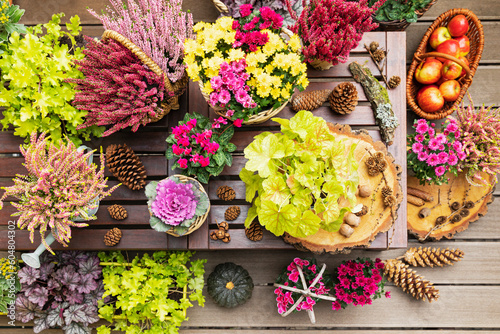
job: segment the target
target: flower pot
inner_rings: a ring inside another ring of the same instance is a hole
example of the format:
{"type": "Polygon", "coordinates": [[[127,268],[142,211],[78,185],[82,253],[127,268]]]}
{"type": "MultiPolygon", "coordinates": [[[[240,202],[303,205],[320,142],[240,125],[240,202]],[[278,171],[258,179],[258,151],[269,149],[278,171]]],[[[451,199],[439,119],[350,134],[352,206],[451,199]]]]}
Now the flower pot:
{"type": "Polygon", "coordinates": [[[315,59],[315,60],[309,63],[313,68],[317,70],[322,71],[330,69],[333,65],[330,63],[326,61],[318,60],[320,59],[315,59]]]}

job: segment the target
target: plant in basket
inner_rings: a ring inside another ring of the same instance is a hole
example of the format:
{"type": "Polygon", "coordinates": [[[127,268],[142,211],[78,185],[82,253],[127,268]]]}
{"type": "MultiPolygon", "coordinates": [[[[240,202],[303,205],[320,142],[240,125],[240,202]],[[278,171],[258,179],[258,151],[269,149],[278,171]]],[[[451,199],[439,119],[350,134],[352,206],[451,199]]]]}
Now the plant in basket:
{"type": "Polygon", "coordinates": [[[260,224],[278,237],[286,233],[294,237],[304,237],[315,234],[321,229],[329,232],[338,231],[347,212],[355,211],[358,207],[355,193],[359,184],[358,163],[354,158],[355,143],[348,147],[331,132],[325,120],[319,117],[313,116],[311,112],[302,110],[290,119],[273,118],[272,120],[281,124],[281,133],[264,132],[255,137],[253,142],[243,150],[248,161],[238,176],[246,183],[246,200],[253,204],[248,213],[245,225],[247,229],[257,216],[260,224]]]}
{"type": "Polygon", "coordinates": [[[449,118],[445,125],[442,133],[436,133],[435,128],[435,124],[422,119],[416,120],[413,126],[417,133],[407,135],[407,144],[409,148],[407,154],[408,167],[413,171],[422,184],[435,184],[440,185],[448,182],[447,173],[449,172],[456,176],[461,169],[462,162],[466,159],[466,155],[461,137],[461,130],[458,123],[455,119],[449,118]]]}
{"type": "Polygon", "coordinates": [[[231,166],[233,160],[230,153],[236,151],[236,145],[229,142],[233,136],[234,132],[234,126],[229,124],[225,118],[220,117],[212,122],[206,117],[197,113],[185,115],[184,120],[179,122],[178,126],[172,128],[172,132],[166,140],[170,145],[166,152],[166,159],[176,159],[171,169],[180,168],[183,174],[194,176],[202,183],[208,183],[209,177],[219,175],[226,165],[231,166]]]}
{"type": "MultiPolygon", "coordinates": [[[[350,304],[355,306],[359,305],[363,306],[372,304],[372,301],[381,297],[384,292],[384,281],[382,277],[384,267],[384,263],[378,258],[374,261],[368,258],[358,258],[354,260],[343,261],[341,265],[336,268],[333,275],[333,281],[335,285],[335,295],[337,299],[332,305],[333,310],[345,309],[350,304]]],[[[385,292],[385,297],[390,299],[390,292],[385,292]]]]}
{"type": "Polygon", "coordinates": [[[358,2],[353,1],[335,0],[303,0],[304,9],[298,17],[287,0],[288,8],[292,16],[296,21],[291,30],[299,35],[304,46],[302,52],[305,57],[305,61],[309,63],[317,69],[327,69],[333,65],[346,62],[350,51],[358,45],[364,33],[379,27],[372,19],[372,14],[383,4],[385,0],[379,0],[370,7],[367,0],[362,0],[358,2]]]}
{"type": "Polygon", "coordinates": [[[97,254],[71,251],[57,252],[54,256],[44,252],[41,258],[41,267],[37,269],[27,266],[23,267],[18,273],[22,288],[16,299],[16,320],[26,323],[34,320],[34,332],[38,333],[49,328],[62,328],[66,334],[91,333],[90,324],[96,323],[99,319],[98,312],[98,303],[102,298],[104,291],[102,280],[102,271],[97,254]]]}
{"type": "MultiPolygon", "coordinates": [[[[433,0],[386,0],[383,5],[379,7],[375,14],[375,20],[379,22],[401,21],[405,21],[409,23],[417,22],[418,17],[419,17],[417,13],[427,7],[433,0]]],[[[368,5],[372,6],[378,1],[376,0],[370,0],[368,5]]]]}
{"type": "Polygon", "coordinates": [[[198,81],[206,99],[217,113],[235,121],[235,126],[241,126],[243,120],[252,123],[263,122],[279,112],[289,100],[295,89],[304,90],[308,84],[305,65],[302,61],[299,38],[294,34],[287,43],[280,35],[282,24],[282,18],[268,7],[252,11],[252,5],[241,5],[241,17],[237,20],[227,17],[220,18],[213,24],[200,22],[195,25],[196,39],[187,40],[185,44],[185,60],[189,77],[194,81],[198,81]]]}
{"type": "Polygon", "coordinates": [[[159,182],[155,181],[149,183],[146,187],[145,191],[148,198],[148,207],[151,213],[150,223],[152,228],[160,232],[166,232],[181,236],[190,233],[200,226],[205,221],[210,207],[210,203],[207,195],[200,183],[193,179],[182,176],[172,176],[159,182]]]}
{"type": "Polygon", "coordinates": [[[0,0],[0,54],[2,54],[7,48],[9,37],[14,31],[20,34],[26,34],[26,27],[22,24],[18,23],[21,18],[24,14],[25,10],[16,5],[9,4],[9,0],[0,0]]]}
{"type": "Polygon", "coordinates": [[[31,137],[31,143],[26,147],[21,146],[20,150],[25,159],[24,165],[28,171],[28,175],[18,175],[14,180],[14,185],[9,187],[1,187],[6,191],[0,199],[0,210],[3,205],[2,201],[11,195],[20,201],[10,202],[18,211],[12,215],[19,216],[18,228],[30,230],[30,239],[32,243],[35,230],[39,227],[42,242],[46,249],[52,252],[45,239],[46,232],[49,228],[57,241],[66,247],[71,238],[71,227],[84,227],[89,225],[81,221],[96,219],[90,212],[95,211],[99,201],[106,196],[110,195],[119,185],[105,191],[107,180],[104,176],[105,161],[102,153],[99,168],[94,164],[89,164],[88,159],[94,152],[85,153],[77,148],[72,142],[62,143],[57,147],[53,144],[48,142],[48,138],[43,134],[38,137],[34,132],[31,137]]]}

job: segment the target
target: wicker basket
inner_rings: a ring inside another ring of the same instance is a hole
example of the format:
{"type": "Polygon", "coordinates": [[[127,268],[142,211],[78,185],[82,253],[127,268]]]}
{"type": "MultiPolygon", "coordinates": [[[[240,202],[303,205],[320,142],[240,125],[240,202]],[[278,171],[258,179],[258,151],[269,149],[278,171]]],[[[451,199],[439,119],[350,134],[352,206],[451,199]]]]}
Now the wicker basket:
{"type": "MultiPolygon", "coordinates": [[[[178,237],[185,236],[192,233],[202,226],[203,224],[206,220],[210,211],[211,206],[209,200],[209,205],[206,212],[203,216],[199,216],[190,226],[188,230],[185,234],[181,235],[175,233],[173,229],[170,229],[165,232],[166,233],[175,237],[178,237]]],[[[176,174],[171,176],[172,177],[177,177],[182,183],[186,183],[189,180],[194,181],[196,182],[198,186],[200,191],[206,194],[206,192],[203,186],[196,179],[182,175],[176,174]]],[[[152,217],[152,213],[150,209],[149,208],[149,212],[152,217]]]]}
{"type": "Polygon", "coordinates": [[[423,118],[430,120],[434,120],[443,118],[453,113],[454,108],[460,103],[472,82],[473,77],[476,71],[480,61],[484,46],[484,34],[482,24],[474,13],[467,9],[451,9],[438,17],[428,29],[415,53],[407,75],[406,92],[408,106],[418,115],[423,118]],[[455,61],[467,71],[466,75],[458,79],[461,86],[460,94],[456,101],[452,102],[446,102],[441,110],[435,113],[428,113],[424,111],[418,106],[416,98],[417,92],[423,86],[413,78],[417,67],[424,58],[438,56],[455,61]],[[469,29],[466,35],[469,39],[470,43],[470,51],[466,57],[469,63],[468,68],[465,64],[454,57],[434,52],[428,43],[429,38],[433,31],[439,27],[446,26],[451,19],[457,14],[463,14],[467,19],[469,23],[469,29]]]}
{"type": "Polygon", "coordinates": [[[112,39],[118,42],[129,50],[140,59],[143,64],[147,66],[150,70],[159,76],[163,77],[164,81],[165,89],[170,92],[174,92],[174,96],[166,100],[161,103],[161,108],[158,108],[157,116],[149,119],[147,123],[152,122],[157,122],[165,116],[172,110],[179,110],[178,96],[182,95],[187,87],[188,79],[187,73],[184,73],[183,77],[173,84],[170,81],[167,76],[155,62],[134,43],[116,31],[110,30],[105,30],[101,38],[105,41],[108,39],[112,39]]]}
{"type": "MultiPolygon", "coordinates": [[[[383,31],[405,31],[405,30],[411,23],[404,20],[383,21],[379,21],[373,20],[375,21],[379,24],[379,28],[376,30],[383,31]]],[[[418,18],[422,17],[424,13],[428,11],[437,1],[438,0],[432,0],[427,6],[414,12],[417,14],[417,18],[418,18]]]]}

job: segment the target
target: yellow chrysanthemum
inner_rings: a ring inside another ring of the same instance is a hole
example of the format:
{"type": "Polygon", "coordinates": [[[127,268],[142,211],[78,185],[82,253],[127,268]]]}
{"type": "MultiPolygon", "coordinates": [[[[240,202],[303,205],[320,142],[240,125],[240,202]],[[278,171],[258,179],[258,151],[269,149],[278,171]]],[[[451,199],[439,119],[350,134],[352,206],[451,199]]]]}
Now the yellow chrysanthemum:
{"type": "Polygon", "coordinates": [[[205,82],[203,88],[203,92],[208,95],[209,94],[214,91],[212,90],[214,89],[212,89],[210,81],[206,81],[208,82],[205,82]]]}
{"type": "Polygon", "coordinates": [[[288,43],[288,44],[292,50],[292,51],[296,52],[300,50],[301,49],[301,45],[299,36],[297,34],[293,34],[288,43]]]}
{"type": "Polygon", "coordinates": [[[208,24],[202,21],[201,21],[197,23],[193,26],[193,28],[194,32],[198,32],[204,29],[208,24]]]}
{"type": "Polygon", "coordinates": [[[195,82],[200,80],[199,75],[200,68],[199,67],[197,63],[192,63],[187,66],[186,71],[189,77],[195,82]]]}
{"type": "Polygon", "coordinates": [[[245,57],[245,53],[240,49],[231,49],[228,54],[228,57],[229,61],[235,61],[237,60],[242,59],[245,57]]]}

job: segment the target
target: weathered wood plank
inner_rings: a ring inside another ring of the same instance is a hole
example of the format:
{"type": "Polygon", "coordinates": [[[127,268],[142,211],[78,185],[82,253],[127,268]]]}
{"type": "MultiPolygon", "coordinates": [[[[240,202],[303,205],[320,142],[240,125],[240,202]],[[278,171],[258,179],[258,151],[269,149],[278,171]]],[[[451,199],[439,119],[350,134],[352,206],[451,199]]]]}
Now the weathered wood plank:
{"type": "Polygon", "coordinates": [[[422,16],[421,20],[433,20],[441,14],[446,11],[453,8],[466,8],[472,11],[481,19],[498,19],[500,11],[500,3],[496,0],[482,0],[478,1],[462,0],[441,0],[436,2],[431,9],[422,16]]]}
{"type": "MultiPolygon", "coordinates": [[[[313,334],[331,334],[333,330],[337,334],[368,334],[366,333],[375,334],[408,334],[410,331],[400,330],[394,330],[390,329],[386,330],[373,330],[372,328],[363,330],[356,330],[340,329],[333,327],[331,329],[321,330],[314,330],[313,334]]],[[[244,328],[242,329],[224,329],[224,334],[261,334],[265,333],[274,334],[302,334],[308,329],[250,329],[244,328]]],[[[180,334],[220,334],[222,329],[202,329],[190,328],[189,323],[186,323],[186,326],[181,327],[180,334]]],[[[411,329],[411,334],[463,334],[464,330],[417,330],[411,329]]],[[[499,331],[468,330],[464,333],[471,334],[498,334],[499,331]]]]}

